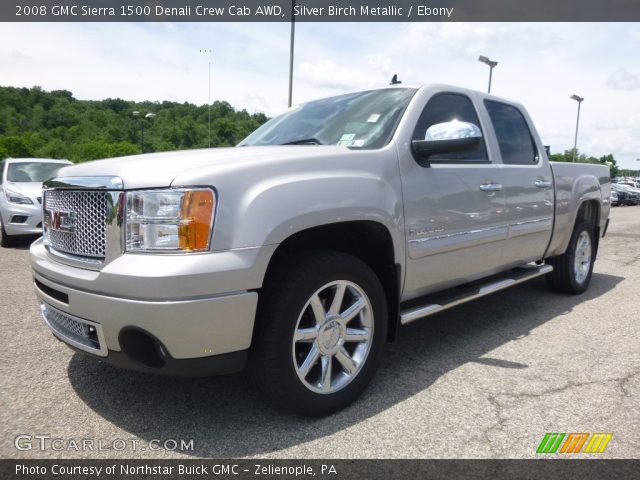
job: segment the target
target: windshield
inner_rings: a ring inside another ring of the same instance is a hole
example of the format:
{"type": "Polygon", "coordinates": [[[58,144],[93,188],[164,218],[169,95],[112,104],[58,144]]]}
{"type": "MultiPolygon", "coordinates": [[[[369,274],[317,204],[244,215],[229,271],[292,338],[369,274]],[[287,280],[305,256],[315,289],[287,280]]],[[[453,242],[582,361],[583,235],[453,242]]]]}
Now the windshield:
{"type": "Polygon", "coordinates": [[[66,164],[61,163],[43,162],[22,162],[18,163],[11,163],[8,165],[7,176],[7,180],[11,182],[39,182],[41,183],[50,178],[54,177],[57,171],[66,164]]]}
{"type": "Polygon", "coordinates": [[[380,148],[389,142],[403,113],[416,90],[405,88],[393,88],[353,93],[314,101],[293,108],[287,112],[270,120],[242,141],[239,146],[281,145],[286,144],[329,145],[339,145],[354,148],[373,149],[380,148]]]}

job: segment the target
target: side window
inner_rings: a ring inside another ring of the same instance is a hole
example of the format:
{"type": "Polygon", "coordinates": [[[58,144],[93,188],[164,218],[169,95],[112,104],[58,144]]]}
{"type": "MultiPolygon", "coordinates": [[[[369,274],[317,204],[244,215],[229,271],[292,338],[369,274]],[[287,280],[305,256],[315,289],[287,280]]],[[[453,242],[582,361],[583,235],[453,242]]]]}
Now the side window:
{"type": "Polygon", "coordinates": [[[0,162],[0,186],[3,182],[4,168],[5,166],[4,161],[0,162]]]}
{"type": "Polygon", "coordinates": [[[515,164],[532,165],[538,163],[538,154],[529,128],[521,112],[513,106],[493,101],[486,100],[485,104],[495,131],[497,138],[503,162],[506,164],[515,164]]]}
{"type": "MultiPolygon", "coordinates": [[[[423,140],[427,129],[433,125],[456,120],[472,123],[480,128],[480,123],[474,107],[470,99],[464,95],[451,93],[438,94],[431,98],[425,107],[419,119],[413,134],[413,140],[423,140]]],[[[454,163],[459,162],[488,162],[484,139],[481,139],[479,143],[474,149],[464,152],[435,155],[429,158],[431,162],[445,163],[450,162],[454,163]]]]}

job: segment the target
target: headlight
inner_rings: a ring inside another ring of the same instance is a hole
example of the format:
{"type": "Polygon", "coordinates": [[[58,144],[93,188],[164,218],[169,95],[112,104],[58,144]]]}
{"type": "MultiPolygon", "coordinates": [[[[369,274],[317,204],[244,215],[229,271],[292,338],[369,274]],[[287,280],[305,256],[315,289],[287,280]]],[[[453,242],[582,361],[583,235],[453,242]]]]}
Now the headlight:
{"type": "Polygon", "coordinates": [[[194,188],[192,189],[170,189],[127,192],[126,211],[126,251],[206,251],[209,247],[216,198],[213,190],[206,188],[194,188]]]}
{"type": "Polygon", "coordinates": [[[26,196],[8,189],[5,189],[4,191],[7,201],[11,203],[20,204],[33,204],[32,200],[26,196]]]}

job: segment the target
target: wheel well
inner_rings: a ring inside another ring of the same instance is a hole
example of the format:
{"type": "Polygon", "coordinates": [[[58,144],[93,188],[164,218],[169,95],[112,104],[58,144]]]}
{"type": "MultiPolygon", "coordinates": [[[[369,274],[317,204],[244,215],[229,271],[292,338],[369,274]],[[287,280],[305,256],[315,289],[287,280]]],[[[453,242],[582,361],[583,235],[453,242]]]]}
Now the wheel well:
{"type": "Polygon", "coordinates": [[[400,265],[395,263],[395,258],[392,238],[387,228],[379,223],[371,221],[351,221],[324,225],[304,230],[293,234],[280,244],[270,260],[265,277],[265,282],[269,280],[270,273],[279,262],[291,254],[309,250],[331,250],[341,252],[355,256],[367,264],[378,276],[385,291],[389,315],[388,341],[394,340],[397,332],[399,313],[399,291],[400,265]]]}
{"type": "Polygon", "coordinates": [[[600,211],[600,206],[596,200],[587,200],[580,205],[576,219],[576,224],[582,220],[586,220],[593,226],[594,238],[594,261],[595,261],[599,245],[600,231],[599,223],[600,211]]]}

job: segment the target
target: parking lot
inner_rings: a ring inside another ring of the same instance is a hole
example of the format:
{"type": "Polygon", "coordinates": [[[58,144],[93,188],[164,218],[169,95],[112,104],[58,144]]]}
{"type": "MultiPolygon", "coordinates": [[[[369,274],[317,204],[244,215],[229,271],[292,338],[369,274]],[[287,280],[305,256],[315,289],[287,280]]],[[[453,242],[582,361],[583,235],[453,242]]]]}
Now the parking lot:
{"type": "Polygon", "coordinates": [[[484,298],[403,328],[397,341],[387,347],[383,365],[364,395],[347,409],[327,418],[309,419],[280,412],[262,401],[259,391],[253,391],[242,375],[204,379],[180,379],[145,375],[116,369],[72,352],[49,333],[40,318],[32,290],[27,246],[0,250],[1,299],[0,304],[0,374],[2,381],[0,419],[4,433],[0,447],[1,457],[44,458],[262,457],[287,458],[532,458],[545,432],[613,432],[612,440],[600,458],[638,458],[640,440],[640,207],[619,207],[612,210],[610,228],[600,250],[590,289],[580,297],[550,293],[541,279],[484,298]],[[193,448],[181,451],[172,447],[182,441],[193,448]],[[35,437],[49,436],[43,448],[35,437]],[[94,441],[92,449],[82,447],[85,439],[94,441]],[[16,449],[15,438],[25,436],[16,449]]]}

